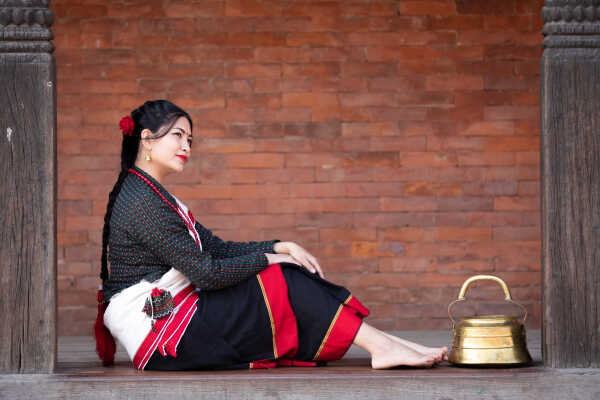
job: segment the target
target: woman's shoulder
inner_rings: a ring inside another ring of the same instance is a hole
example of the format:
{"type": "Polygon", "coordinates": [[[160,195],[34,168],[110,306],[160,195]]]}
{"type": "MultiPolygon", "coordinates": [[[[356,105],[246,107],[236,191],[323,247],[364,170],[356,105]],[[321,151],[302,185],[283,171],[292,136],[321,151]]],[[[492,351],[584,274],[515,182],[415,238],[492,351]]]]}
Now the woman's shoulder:
{"type": "Polygon", "coordinates": [[[151,186],[134,174],[128,174],[124,180],[119,193],[116,198],[113,210],[113,216],[116,215],[120,218],[132,218],[138,213],[143,210],[157,214],[170,214],[170,207],[163,197],[168,199],[172,196],[162,188],[155,187],[159,193],[151,186]]]}

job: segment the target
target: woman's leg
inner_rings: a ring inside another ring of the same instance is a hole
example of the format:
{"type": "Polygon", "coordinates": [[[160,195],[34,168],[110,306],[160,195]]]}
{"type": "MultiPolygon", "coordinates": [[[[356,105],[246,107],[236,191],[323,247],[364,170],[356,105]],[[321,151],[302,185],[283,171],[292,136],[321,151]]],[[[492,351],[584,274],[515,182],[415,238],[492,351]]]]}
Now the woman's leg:
{"type": "Polygon", "coordinates": [[[360,326],[353,343],[367,350],[371,355],[371,364],[374,369],[380,369],[403,366],[428,367],[446,358],[447,348],[431,348],[419,345],[415,343],[407,341],[385,333],[363,322],[360,326]]]}

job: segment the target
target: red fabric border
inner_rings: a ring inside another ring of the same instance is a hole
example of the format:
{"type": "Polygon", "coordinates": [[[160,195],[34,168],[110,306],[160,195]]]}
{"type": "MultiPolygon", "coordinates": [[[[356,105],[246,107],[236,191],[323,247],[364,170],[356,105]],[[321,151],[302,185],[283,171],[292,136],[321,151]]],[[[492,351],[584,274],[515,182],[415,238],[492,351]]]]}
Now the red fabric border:
{"type": "Polygon", "coordinates": [[[289,302],[287,285],[279,264],[272,264],[268,267],[259,273],[259,283],[262,282],[262,287],[264,290],[265,299],[271,311],[272,318],[271,323],[274,330],[274,358],[293,358],[297,351],[298,342],[296,318],[289,302]]]}
{"type": "Polygon", "coordinates": [[[346,300],[344,304],[349,307],[351,308],[362,317],[367,317],[370,313],[370,311],[357,299],[353,296],[351,294],[347,300],[346,300]]]}
{"type": "Polygon", "coordinates": [[[179,342],[197,307],[196,302],[198,297],[194,290],[194,285],[189,285],[178,293],[173,299],[175,307],[181,306],[174,315],[156,320],[154,327],[154,331],[150,330],[148,334],[136,352],[133,361],[134,366],[139,369],[143,369],[149,360],[154,351],[158,348],[161,354],[165,356],[168,354],[174,357],[176,356],[176,347],[179,342]]]}
{"type": "Polygon", "coordinates": [[[337,319],[333,321],[328,336],[324,339],[325,341],[314,359],[316,361],[327,361],[338,360],[346,353],[353,341],[362,322],[362,318],[357,315],[354,309],[344,305],[340,305],[341,309],[337,315],[337,319]]]}

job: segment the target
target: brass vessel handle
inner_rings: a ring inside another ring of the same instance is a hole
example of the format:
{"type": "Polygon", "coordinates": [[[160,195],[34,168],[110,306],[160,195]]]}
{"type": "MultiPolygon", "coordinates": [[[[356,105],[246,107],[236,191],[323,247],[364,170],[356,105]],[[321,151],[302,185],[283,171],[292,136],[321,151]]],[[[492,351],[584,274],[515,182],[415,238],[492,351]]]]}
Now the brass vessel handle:
{"type": "Polygon", "coordinates": [[[457,300],[451,302],[448,307],[448,314],[453,324],[453,329],[456,324],[456,322],[451,314],[451,307],[457,302],[466,300],[465,295],[467,289],[470,284],[475,281],[480,280],[491,280],[495,281],[500,284],[504,292],[505,296],[505,300],[514,304],[518,306],[522,309],[524,313],[523,320],[523,324],[525,323],[527,316],[527,311],[524,306],[512,300],[509,289],[505,282],[501,279],[495,276],[489,275],[476,275],[467,279],[463,284],[460,290],[457,300]]]}

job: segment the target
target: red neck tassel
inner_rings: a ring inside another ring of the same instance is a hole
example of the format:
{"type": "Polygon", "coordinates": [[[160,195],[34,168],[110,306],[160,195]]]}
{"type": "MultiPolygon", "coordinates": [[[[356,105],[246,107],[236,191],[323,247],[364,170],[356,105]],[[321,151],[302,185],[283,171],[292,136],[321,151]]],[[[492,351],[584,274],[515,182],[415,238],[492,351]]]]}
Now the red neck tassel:
{"type": "Polygon", "coordinates": [[[98,312],[96,321],[94,325],[94,333],[96,341],[96,351],[104,366],[108,366],[113,364],[116,350],[116,346],[114,338],[108,329],[104,324],[103,318],[107,305],[108,304],[103,302],[103,292],[100,288],[98,291],[98,312]]]}

